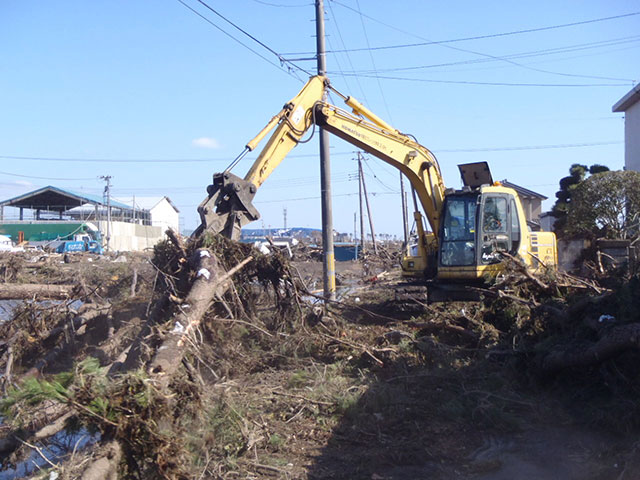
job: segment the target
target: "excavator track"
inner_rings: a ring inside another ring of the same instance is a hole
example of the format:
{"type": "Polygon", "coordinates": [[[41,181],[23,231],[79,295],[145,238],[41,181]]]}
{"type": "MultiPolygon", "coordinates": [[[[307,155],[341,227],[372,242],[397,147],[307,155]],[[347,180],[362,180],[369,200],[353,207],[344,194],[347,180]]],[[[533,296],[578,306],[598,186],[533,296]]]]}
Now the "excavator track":
{"type": "Polygon", "coordinates": [[[395,289],[394,302],[394,306],[399,311],[407,313],[422,313],[426,310],[429,300],[428,286],[423,284],[418,284],[407,283],[398,285],[395,289]]]}
{"type": "Polygon", "coordinates": [[[397,310],[405,313],[418,314],[425,312],[429,304],[439,302],[476,301],[480,301],[480,295],[477,290],[472,285],[443,283],[433,280],[426,283],[408,283],[400,284],[395,288],[394,305],[397,310]]]}

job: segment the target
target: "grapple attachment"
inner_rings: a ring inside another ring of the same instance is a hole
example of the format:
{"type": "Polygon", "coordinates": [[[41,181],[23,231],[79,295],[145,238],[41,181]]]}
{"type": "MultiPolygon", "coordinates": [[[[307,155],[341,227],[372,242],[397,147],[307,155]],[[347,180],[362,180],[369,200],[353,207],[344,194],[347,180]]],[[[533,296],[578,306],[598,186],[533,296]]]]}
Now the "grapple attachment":
{"type": "Polygon", "coordinates": [[[212,184],[207,187],[208,197],[199,205],[198,210],[201,220],[201,224],[192,235],[197,236],[207,231],[214,232],[235,240],[239,239],[242,227],[248,223],[256,220],[261,216],[252,204],[257,188],[254,184],[228,172],[214,174],[212,184]]]}

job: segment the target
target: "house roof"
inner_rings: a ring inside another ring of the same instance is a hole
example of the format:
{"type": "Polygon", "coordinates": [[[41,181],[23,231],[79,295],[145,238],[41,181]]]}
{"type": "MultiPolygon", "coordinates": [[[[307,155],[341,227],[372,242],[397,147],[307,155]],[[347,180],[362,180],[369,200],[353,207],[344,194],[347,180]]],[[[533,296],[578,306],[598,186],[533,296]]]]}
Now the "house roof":
{"type": "Polygon", "coordinates": [[[612,107],[612,112],[624,112],[640,100],[640,84],[635,86],[623,97],[612,107]]]}
{"type": "Polygon", "coordinates": [[[156,196],[142,197],[136,196],[129,199],[128,197],[126,200],[121,198],[121,199],[132,205],[135,203],[135,207],[138,209],[150,210],[156,207],[162,200],[166,199],[169,204],[179,213],[179,210],[171,200],[168,196],[156,196]]]}
{"type": "MultiPolygon", "coordinates": [[[[0,202],[0,206],[4,206],[54,211],[65,211],[71,208],[87,204],[106,206],[106,203],[101,196],[75,192],[70,190],[58,188],[50,185],[0,202]]],[[[131,207],[123,203],[111,199],[110,203],[112,207],[130,211],[131,207]]]]}
{"type": "Polygon", "coordinates": [[[539,198],[542,200],[546,200],[548,197],[539,193],[533,191],[512,183],[506,180],[502,180],[500,183],[506,187],[514,189],[518,194],[523,196],[539,198]]]}

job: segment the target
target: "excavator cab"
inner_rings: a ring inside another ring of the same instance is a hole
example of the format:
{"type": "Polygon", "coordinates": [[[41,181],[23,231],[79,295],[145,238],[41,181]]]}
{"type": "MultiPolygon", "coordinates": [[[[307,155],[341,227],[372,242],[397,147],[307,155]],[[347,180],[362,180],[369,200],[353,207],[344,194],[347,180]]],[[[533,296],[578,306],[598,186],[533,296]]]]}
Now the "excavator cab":
{"type": "Polygon", "coordinates": [[[515,256],[527,253],[522,251],[523,239],[528,233],[523,211],[515,191],[502,186],[499,182],[493,182],[487,162],[479,162],[459,166],[464,185],[463,189],[458,191],[447,190],[443,207],[443,219],[439,236],[440,244],[438,263],[438,279],[481,280],[488,274],[495,274],[504,258],[502,252],[515,256]]]}

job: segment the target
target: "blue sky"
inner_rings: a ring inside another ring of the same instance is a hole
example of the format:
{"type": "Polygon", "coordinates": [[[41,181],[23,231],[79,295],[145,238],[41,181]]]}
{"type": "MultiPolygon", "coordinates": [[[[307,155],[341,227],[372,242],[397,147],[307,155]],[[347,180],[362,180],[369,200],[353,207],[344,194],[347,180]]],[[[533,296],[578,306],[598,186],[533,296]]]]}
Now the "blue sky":
{"type": "MultiPolygon", "coordinates": [[[[281,66],[278,58],[195,0],[182,0],[212,23],[208,23],[176,0],[45,1],[5,0],[0,2],[0,198],[4,199],[47,184],[100,194],[105,184],[97,177],[111,174],[115,198],[168,195],[181,211],[183,228],[194,229],[198,222],[196,209],[214,172],[224,169],[244,146],[301,87],[308,74],[281,66]]],[[[398,129],[411,134],[437,155],[448,187],[460,186],[457,164],[488,160],[495,178],[508,180],[551,197],[545,206],[550,207],[559,181],[572,163],[602,163],[616,170],[624,165],[623,118],[610,109],[640,78],[640,14],[638,1],[548,1],[528,2],[325,0],[329,76],[337,89],[357,98],[398,129]],[[517,34],[512,32],[597,20],[615,16],[619,18],[517,34]],[[491,38],[426,44],[487,35],[491,38]]],[[[286,59],[310,58],[315,50],[314,6],[311,0],[205,0],[214,9],[286,59]]],[[[282,227],[285,207],[289,226],[320,227],[318,146],[316,140],[296,148],[260,190],[254,202],[263,216],[254,226],[282,227]]],[[[353,232],[353,217],[358,207],[355,147],[331,137],[334,226],[339,231],[353,232]]],[[[377,232],[401,234],[398,172],[372,157],[364,168],[377,232]]],[[[233,170],[242,177],[256,155],[250,155],[233,170]]],[[[315,60],[294,60],[295,65],[313,74],[315,60]]]]}

